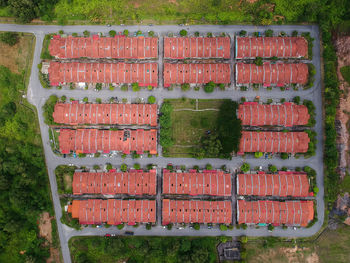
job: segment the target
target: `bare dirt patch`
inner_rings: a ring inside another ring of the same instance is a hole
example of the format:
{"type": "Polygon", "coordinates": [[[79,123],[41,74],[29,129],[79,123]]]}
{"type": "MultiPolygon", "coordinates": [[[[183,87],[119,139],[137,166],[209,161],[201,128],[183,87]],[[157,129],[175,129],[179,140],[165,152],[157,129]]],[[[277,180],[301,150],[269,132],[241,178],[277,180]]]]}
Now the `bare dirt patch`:
{"type": "Polygon", "coordinates": [[[13,72],[18,74],[23,72],[22,71],[26,69],[28,61],[30,58],[32,50],[34,43],[34,39],[33,35],[29,34],[22,34],[24,35],[19,37],[19,41],[15,46],[10,46],[0,41],[0,65],[7,67],[13,72]]]}
{"type": "Polygon", "coordinates": [[[338,78],[340,83],[339,88],[344,91],[343,96],[341,96],[340,101],[339,107],[337,111],[337,120],[339,120],[338,135],[337,143],[338,143],[340,150],[340,168],[341,178],[344,178],[346,169],[348,169],[350,160],[348,152],[349,152],[349,132],[347,128],[347,125],[350,119],[350,88],[348,83],[344,79],[340,72],[340,68],[344,66],[350,65],[350,36],[340,36],[335,40],[335,45],[336,49],[338,66],[337,71],[338,78]]]}
{"type": "Polygon", "coordinates": [[[64,177],[64,181],[65,189],[66,191],[71,189],[72,181],[72,176],[68,175],[70,174],[65,174],[64,177]]]}

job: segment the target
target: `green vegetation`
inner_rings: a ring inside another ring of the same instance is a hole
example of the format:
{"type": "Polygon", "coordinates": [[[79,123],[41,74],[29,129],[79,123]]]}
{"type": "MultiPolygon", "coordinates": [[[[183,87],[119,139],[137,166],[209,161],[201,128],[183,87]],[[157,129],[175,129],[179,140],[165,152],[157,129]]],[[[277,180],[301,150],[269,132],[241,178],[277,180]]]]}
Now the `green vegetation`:
{"type": "Polygon", "coordinates": [[[117,237],[113,238],[95,237],[74,237],[69,242],[73,262],[103,262],[107,263],[114,262],[146,262],[186,262],[199,263],[216,262],[216,246],[219,240],[214,237],[195,238],[191,237],[117,237]]]}
{"type": "Polygon", "coordinates": [[[236,142],[239,142],[239,138],[231,138],[237,135],[240,136],[240,126],[234,114],[229,114],[231,110],[236,110],[236,103],[229,100],[204,100],[184,99],[166,99],[161,109],[160,123],[161,127],[160,138],[160,142],[163,147],[163,155],[171,157],[195,157],[200,159],[205,157],[210,158],[229,158],[236,142]]]}
{"type": "Polygon", "coordinates": [[[126,172],[128,168],[126,164],[124,163],[120,165],[122,166],[120,168],[122,172],[126,172]]]}
{"type": "MultiPolygon", "coordinates": [[[[0,66],[0,157],[1,161],[0,174],[0,212],[1,210],[0,229],[1,234],[0,243],[0,262],[44,262],[49,255],[49,248],[45,243],[45,239],[38,237],[39,231],[37,223],[42,212],[47,211],[54,216],[50,195],[49,185],[41,143],[40,132],[35,109],[22,98],[22,94],[26,91],[23,75],[15,74],[11,72],[8,68],[0,66]],[[24,250],[27,252],[22,255],[19,252],[24,250]]],[[[30,71],[30,67],[23,71],[30,71]]]]}
{"type": "Polygon", "coordinates": [[[49,125],[53,125],[55,124],[53,118],[52,114],[53,114],[55,105],[58,101],[58,97],[54,95],[51,95],[48,100],[47,100],[43,106],[43,110],[44,122],[49,125]]]}
{"type": "Polygon", "coordinates": [[[272,37],[273,35],[273,30],[269,29],[265,31],[265,36],[268,37],[272,37]]]}
{"type": "Polygon", "coordinates": [[[259,158],[263,157],[263,153],[261,152],[255,152],[254,155],[255,158],[259,158]]]}
{"type": "Polygon", "coordinates": [[[55,172],[57,184],[57,189],[59,194],[66,194],[64,193],[72,194],[72,185],[74,172],[77,168],[78,167],[74,166],[61,165],[56,167],[55,172]]]}
{"type": "Polygon", "coordinates": [[[246,173],[247,172],[250,170],[250,164],[248,163],[243,163],[243,164],[240,168],[241,171],[246,173]]]}
{"type": "Polygon", "coordinates": [[[129,35],[129,31],[126,29],[123,31],[123,35],[127,37],[129,35]]]}
{"type": "Polygon", "coordinates": [[[310,116],[309,120],[307,125],[311,127],[314,127],[316,123],[315,116],[316,116],[315,109],[316,109],[312,101],[310,100],[304,100],[303,102],[303,106],[304,105],[308,108],[308,112],[310,116]]]}
{"type": "Polygon", "coordinates": [[[134,169],[138,170],[141,169],[141,165],[137,163],[134,164],[134,169]]]}
{"type": "Polygon", "coordinates": [[[181,34],[179,35],[183,37],[187,36],[187,31],[183,29],[179,32],[181,34]]]}
{"type": "Polygon", "coordinates": [[[312,52],[313,46],[314,37],[313,39],[310,35],[310,32],[304,32],[306,33],[302,33],[301,36],[305,38],[307,40],[308,44],[308,57],[306,57],[310,60],[312,60],[313,56],[313,50],[312,52]]]}
{"type": "Polygon", "coordinates": [[[346,82],[350,85],[350,66],[344,66],[340,68],[340,73],[341,71],[342,76],[346,82]]]}
{"type": "Polygon", "coordinates": [[[156,102],[156,98],[153,96],[149,96],[148,99],[148,103],[153,104],[156,102]]]}
{"type": "Polygon", "coordinates": [[[210,81],[210,82],[204,85],[204,91],[207,93],[212,93],[214,90],[216,86],[216,84],[212,81],[210,81]]]}
{"type": "Polygon", "coordinates": [[[51,56],[48,49],[51,39],[53,35],[51,34],[46,34],[44,38],[43,45],[41,53],[41,59],[51,59],[54,57],[52,56],[51,56]]]}
{"type": "Polygon", "coordinates": [[[273,165],[269,165],[268,168],[269,171],[273,173],[276,173],[277,171],[277,167],[273,165]]]}
{"type": "Polygon", "coordinates": [[[19,37],[17,32],[5,32],[0,34],[0,41],[1,41],[11,46],[13,46],[19,42],[19,37]]]}
{"type": "Polygon", "coordinates": [[[314,65],[312,64],[308,64],[308,72],[309,70],[308,80],[307,84],[304,87],[304,89],[308,89],[312,87],[314,83],[315,79],[316,70],[314,65]]]}
{"type": "Polygon", "coordinates": [[[262,66],[263,65],[263,61],[262,57],[258,57],[254,60],[254,64],[258,66],[262,66]]]}
{"type": "Polygon", "coordinates": [[[315,155],[316,153],[316,148],[317,142],[316,135],[317,135],[315,131],[311,130],[305,130],[305,131],[308,135],[310,139],[309,145],[308,146],[308,150],[304,155],[305,158],[308,158],[315,155]]]}
{"type": "Polygon", "coordinates": [[[84,37],[89,37],[90,36],[90,32],[86,30],[83,32],[84,37]]]}
{"type": "Polygon", "coordinates": [[[184,91],[184,92],[189,90],[190,88],[190,84],[186,83],[185,83],[181,85],[181,90],[184,91]]]}
{"type": "Polygon", "coordinates": [[[135,82],[136,83],[132,83],[132,89],[135,93],[136,92],[140,91],[141,88],[140,88],[139,84],[135,82]]]}
{"type": "Polygon", "coordinates": [[[116,35],[116,31],[114,30],[110,30],[109,33],[110,38],[111,37],[115,37],[116,35]]]}

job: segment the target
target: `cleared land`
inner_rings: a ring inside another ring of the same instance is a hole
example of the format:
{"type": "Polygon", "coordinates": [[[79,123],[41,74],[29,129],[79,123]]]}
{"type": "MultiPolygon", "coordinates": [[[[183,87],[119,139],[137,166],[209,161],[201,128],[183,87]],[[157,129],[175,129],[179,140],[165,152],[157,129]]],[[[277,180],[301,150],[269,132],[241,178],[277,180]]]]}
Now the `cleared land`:
{"type": "Polygon", "coordinates": [[[197,238],[187,237],[119,237],[73,237],[69,242],[70,249],[72,257],[72,262],[102,262],[106,263],[113,262],[153,262],[187,262],[196,263],[217,262],[216,247],[218,243],[218,238],[212,237],[197,238]]]}
{"type": "Polygon", "coordinates": [[[174,145],[167,149],[166,156],[179,157],[192,157],[197,152],[200,145],[200,140],[208,131],[213,132],[217,130],[217,118],[219,113],[219,109],[224,100],[207,100],[185,99],[170,99],[165,101],[170,102],[173,107],[173,110],[171,114],[172,126],[172,136],[174,140],[174,145]]]}
{"type": "Polygon", "coordinates": [[[350,243],[350,227],[341,224],[336,230],[332,230],[326,229],[317,240],[313,242],[309,241],[303,242],[299,240],[295,243],[294,242],[286,243],[267,238],[267,242],[262,240],[251,241],[246,244],[245,245],[247,256],[247,262],[270,262],[274,263],[289,262],[303,262],[307,263],[310,262],[314,263],[323,262],[332,262],[341,263],[350,261],[350,253],[349,249],[350,243]]]}

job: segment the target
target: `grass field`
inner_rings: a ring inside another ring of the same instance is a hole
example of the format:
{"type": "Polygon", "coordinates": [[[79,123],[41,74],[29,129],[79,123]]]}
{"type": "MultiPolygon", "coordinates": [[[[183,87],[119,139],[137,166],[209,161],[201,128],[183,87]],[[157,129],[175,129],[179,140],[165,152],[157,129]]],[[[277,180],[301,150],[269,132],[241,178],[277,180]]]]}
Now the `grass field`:
{"type": "Polygon", "coordinates": [[[201,137],[206,134],[207,131],[216,131],[217,119],[220,106],[224,100],[214,100],[176,99],[172,99],[168,100],[173,106],[173,110],[171,115],[172,123],[172,135],[174,139],[174,146],[167,149],[166,156],[179,157],[192,157],[195,152],[197,151],[200,144],[201,137]],[[199,110],[205,110],[203,111],[197,111],[199,110]]]}
{"type": "Polygon", "coordinates": [[[59,194],[69,193],[70,195],[72,192],[72,186],[73,176],[74,172],[77,167],[73,166],[61,165],[56,167],[55,172],[57,184],[57,189],[59,194]]]}
{"type": "Polygon", "coordinates": [[[265,262],[278,263],[289,262],[308,263],[310,262],[315,263],[322,262],[343,263],[350,262],[350,226],[340,225],[338,229],[334,230],[326,229],[315,242],[301,242],[297,240],[297,242],[287,243],[278,242],[272,247],[267,248],[259,241],[253,242],[249,242],[245,245],[247,254],[247,262],[265,262]]]}
{"type": "Polygon", "coordinates": [[[350,85],[350,66],[345,66],[340,69],[340,70],[343,77],[346,82],[350,85]]]}
{"type": "Polygon", "coordinates": [[[149,262],[151,263],[164,262],[203,263],[218,262],[217,257],[216,249],[219,239],[215,237],[204,237],[200,238],[188,237],[126,237],[121,236],[104,238],[106,237],[74,237],[69,241],[69,245],[73,262],[105,262],[103,263],[126,262],[144,263],[149,262]]]}

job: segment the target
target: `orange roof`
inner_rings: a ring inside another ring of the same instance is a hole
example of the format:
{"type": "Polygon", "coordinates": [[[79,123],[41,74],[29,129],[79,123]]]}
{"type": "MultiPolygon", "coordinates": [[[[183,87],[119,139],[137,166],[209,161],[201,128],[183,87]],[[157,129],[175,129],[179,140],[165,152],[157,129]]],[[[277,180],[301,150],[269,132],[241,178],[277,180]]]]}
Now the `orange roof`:
{"type": "Polygon", "coordinates": [[[124,83],[132,83],[137,82],[141,86],[151,86],[156,87],[158,82],[158,63],[91,63],[69,62],[65,63],[57,62],[51,62],[48,71],[50,81],[52,85],[58,85],[61,83],[81,82],[90,83],[115,83],[119,84],[124,83]]]}
{"type": "Polygon", "coordinates": [[[79,212],[80,206],[78,205],[80,205],[79,201],[73,200],[72,205],[70,205],[71,207],[71,209],[69,209],[70,211],[67,212],[70,212],[71,211],[72,215],[72,218],[78,218],[79,216],[79,212]]]}
{"type": "Polygon", "coordinates": [[[80,124],[108,124],[131,125],[144,125],[157,126],[157,104],[99,104],[57,103],[54,108],[53,117],[55,123],[75,125],[80,124]]]}
{"type": "Polygon", "coordinates": [[[245,58],[264,57],[274,57],[294,58],[307,57],[308,53],[308,44],[306,39],[302,37],[236,37],[236,58],[239,59],[245,58]]]}
{"type": "Polygon", "coordinates": [[[210,201],[188,200],[177,200],[163,199],[162,204],[162,224],[166,225],[170,223],[217,223],[232,224],[232,210],[231,201],[210,201]]]}
{"type": "Polygon", "coordinates": [[[131,170],[127,172],[113,172],[101,173],[79,172],[75,172],[73,178],[73,195],[88,194],[93,194],[114,195],[118,194],[141,195],[156,195],[156,187],[157,179],[156,170],[153,169],[145,173],[143,170],[131,170]]]}
{"type": "Polygon", "coordinates": [[[272,105],[260,104],[256,102],[246,102],[239,105],[238,112],[237,111],[238,118],[242,121],[242,125],[257,126],[282,126],[289,127],[297,125],[307,125],[310,117],[307,107],[303,105],[297,105],[293,103],[288,102],[278,105],[272,105]]]}
{"type": "Polygon", "coordinates": [[[230,64],[175,64],[165,63],[163,72],[164,76],[164,87],[168,87],[172,84],[179,84],[188,83],[192,84],[193,83],[204,84],[208,83],[212,81],[215,83],[229,83],[231,82],[230,78],[231,74],[230,64]]]}
{"type": "Polygon", "coordinates": [[[131,225],[137,223],[149,223],[147,222],[156,223],[156,200],[124,200],[110,199],[106,200],[96,199],[89,199],[87,200],[73,200],[73,207],[75,203],[78,208],[78,217],[71,216],[74,218],[78,218],[80,224],[98,224],[107,223],[111,225],[117,225],[122,223],[126,223],[131,225]]]}
{"type": "Polygon", "coordinates": [[[178,59],[191,58],[221,58],[230,59],[230,37],[211,37],[213,38],[206,37],[164,37],[164,58],[178,59]]]}
{"type": "Polygon", "coordinates": [[[313,201],[287,201],[283,202],[275,201],[252,201],[238,200],[237,205],[237,220],[239,224],[245,223],[248,224],[257,224],[261,223],[266,224],[280,225],[284,224],[290,226],[299,226],[306,227],[311,220],[313,219],[314,215],[314,210],[313,201]]]}
{"type": "Polygon", "coordinates": [[[290,63],[279,63],[273,64],[266,62],[262,66],[258,66],[254,64],[236,63],[236,84],[262,84],[265,86],[277,85],[278,86],[283,86],[287,84],[298,84],[305,85],[308,80],[308,68],[307,64],[303,63],[294,64],[290,63]]]}
{"type": "Polygon", "coordinates": [[[253,174],[237,174],[237,194],[240,195],[268,196],[279,196],[284,197],[288,196],[299,197],[307,197],[309,193],[309,189],[310,185],[306,173],[296,172],[287,172],[281,171],[277,174],[267,174],[263,173],[253,174]]]}
{"type": "Polygon", "coordinates": [[[139,59],[154,58],[158,57],[158,38],[154,37],[127,37],[123,36],[109,37],[100,37],[96,35],[89,37],[74,37],[70,36],[63,38],[55,36],[50,42],[49,49],[50,54],[58,58],[79,58],[83,57],[94,58],[116,58],[139,59]]]}
{"type": "Polygon", "coordinates": [[[226,196],[230,196],[232,187],[231,180],[231,175],[222,171],[212,170],[204,170],[201,174],[193,170],[189,172],[171,172],[167,169],[163,169],[163,194],[174,194],[197,195],[226,196]]]}
{"type": "Polygon", "coordinates": [[[145,152],[152,154],[157,154],[157,130],[154,129],[148,130],[139,129],[135,130],[108,130],[86,129],[79,129],[75,130],[65,129],[60,129],[59,142],[60,150],[62,154],[67,154],[71,152],[82,153],[92,153],[101,152],[108,153],[112,151],[120,151],[126,154],[130,154],[132,151],[136,151],[139,155],[145,152]]]}
{"type": "Polygon", "coordinates": [[[246,152],[255,152],[288,153],[303,153],[307,152],[310,139],[306,132],[262,132],[242,131],[242,136],[240,140],[239,152],[237,153],[242,154],[246,152]]]}

